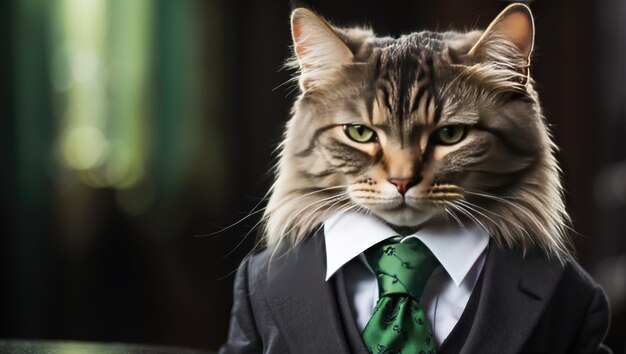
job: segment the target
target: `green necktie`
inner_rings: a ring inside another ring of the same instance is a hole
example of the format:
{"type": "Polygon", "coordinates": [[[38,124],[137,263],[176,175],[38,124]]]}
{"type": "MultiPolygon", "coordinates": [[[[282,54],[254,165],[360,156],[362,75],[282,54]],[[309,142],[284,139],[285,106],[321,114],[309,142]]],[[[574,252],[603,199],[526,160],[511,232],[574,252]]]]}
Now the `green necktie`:
{"type": "Polygon", "coordinates": [[[437,260],[426,246],[420,241],[415,238],[403,243],[384,242],[373,247],[366,251],[366,256],[376,275],[379,287],[380,295],[373,314],[363,331],[362,336],[369,352],[376,354],[389,354],[402,353],[409,354],[436,353],[436,348],[425,312],[420,304],[419,300],[425,285],[432,272],[439,264],[437,260]]]}

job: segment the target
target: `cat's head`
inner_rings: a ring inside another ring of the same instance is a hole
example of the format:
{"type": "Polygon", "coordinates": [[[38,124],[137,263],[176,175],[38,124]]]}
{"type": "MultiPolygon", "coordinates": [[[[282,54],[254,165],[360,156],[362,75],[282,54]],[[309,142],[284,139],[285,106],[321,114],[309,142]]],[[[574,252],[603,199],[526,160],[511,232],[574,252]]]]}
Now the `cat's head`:
{"type": "Polygon", "coordinates": [[[559,258],[567,253],[564,227],[567,219],[562,199],[557,166],[552,153],[553,147],[530,76],[529,70],[534,38],[533,18],[527,5],[515,4],[506,8],[485,31],[457,32],[418,32],[396,38],[378,37],[368,28],[336,28],[309,9],[293,10],[291,21],[294,49],[293,65],[298,68],[297,78],[301,93],[296,102],[282,144],[276,179],[266,213],[265,241],[271,246],[284,240],[295,244],[333,213],[350,210],[374,214],[394,226],[418,226],[434,218],[448,218],[453,222],[471,222],[486,229],[498,242],[527,249],[534,245],[559,258]]]}

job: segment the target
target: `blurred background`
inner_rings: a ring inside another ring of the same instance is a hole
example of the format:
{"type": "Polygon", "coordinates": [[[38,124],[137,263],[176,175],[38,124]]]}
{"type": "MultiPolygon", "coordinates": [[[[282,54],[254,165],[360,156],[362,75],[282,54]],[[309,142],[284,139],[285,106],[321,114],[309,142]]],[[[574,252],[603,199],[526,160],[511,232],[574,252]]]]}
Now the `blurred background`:
{"type": "MultiPolygon", "coordinates": [[[[167,0],[11,0],[0,2],[1,73],[0,128],[0,338],[25,338],[115,341],[177,345],[215,350],[226,339],[234,270],[255,243],[257,214],[220,233],[209,235],[245,216],[261,199],[272,182],[269,169],[295,94],[286,83],[292,73],[280,69],[290,50],[289,20],[289,1],[167,0]]],[[[611,0],[583,1],[533,1],[537,32],[533,74],[558,146],[566,186],[568,206],[580,236],[574,237],[580,263],[604,286],[612,302],[613,323],[606,341],[618,354],[626,349],[626,2],[611,0]]],[[[378,34],[397,35],[422,29],[483,28],[509,3],[501,1],[310,1],[304,2],[338,24],[370,24],[378,34]]]]}

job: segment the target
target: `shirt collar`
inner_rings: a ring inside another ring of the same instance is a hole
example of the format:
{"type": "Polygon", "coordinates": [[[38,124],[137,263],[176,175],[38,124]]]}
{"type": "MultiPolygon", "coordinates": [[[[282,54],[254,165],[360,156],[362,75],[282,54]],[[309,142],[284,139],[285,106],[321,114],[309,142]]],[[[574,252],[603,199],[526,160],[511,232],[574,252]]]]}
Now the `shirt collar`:
{"type": "MultiPolygon", "coordinates": [[[[334,273],[351,260],[372,246],[384,240],[399,235],[393,229],[374,215],[351,212],[347,212],[333,215],[324,222],[324,231],[327,263],[326,280],[330,279],[334,273]]],[[[437,229],[426,227],[411,235],[422,241],[431,251],[441,264],[457,286],[461,284],[464,278],[486,248],[489,240],[489,235],[482,228],[467,226],[467,228],[455,227],[449,227],[445,229],[437,229]]]]}

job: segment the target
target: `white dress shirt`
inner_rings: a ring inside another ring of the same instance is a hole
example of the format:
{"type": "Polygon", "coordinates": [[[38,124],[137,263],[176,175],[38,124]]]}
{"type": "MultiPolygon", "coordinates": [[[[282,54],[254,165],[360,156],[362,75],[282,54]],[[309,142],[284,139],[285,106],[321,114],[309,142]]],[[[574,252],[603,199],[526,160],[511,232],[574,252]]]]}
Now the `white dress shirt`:
{"type": "MultiPolygon", "coordinates": [[[[446,339],[461,316],[483,267],[489,236],[482,228],[467,226],[463,228],[457,225],[450,225],[444,229],[424,228],[409,237],[416,237],[426,245],[441,264],[432,274],[426,285],[420,301],[427,315],[431,327],[438,346],[446,339]]],[[[379,296],[379,291],[376,277],[364,257],[363,252],[372,246],[388,238],[397,237],[398,233],[375,216],[352,212],[333,215],[324,222],[327,266],[326,273],[327,282],[337,271],[343,272],[347,291],[358,328],[362,331],[372,315],[379,296]],[[354,262],[350,261],[359,258],[354,262]]]]}

